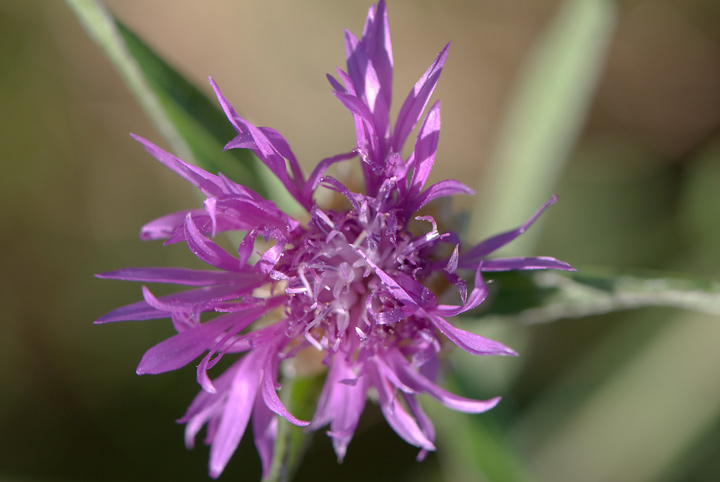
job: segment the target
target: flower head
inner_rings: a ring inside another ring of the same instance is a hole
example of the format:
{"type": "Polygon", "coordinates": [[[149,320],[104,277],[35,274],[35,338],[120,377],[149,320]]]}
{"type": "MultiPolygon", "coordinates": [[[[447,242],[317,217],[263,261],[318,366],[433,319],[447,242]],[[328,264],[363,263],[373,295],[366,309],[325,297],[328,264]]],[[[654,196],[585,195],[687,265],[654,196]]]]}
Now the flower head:
{"type": "Polygon", "coordinates": [[[499,398],[481,401],[456,396],[436,385],[440,349],[448,340],[474,355],[515,355],[512,350],[499,343],[455,327],[448,319],[478,306],[488,295],[482,272],[521,269],[573,269],[565,263],[547,257],[489,259],[485,257],[523,233],[555,198],[551,199],[524,225],[465,249],[455,232],[441,232],[433,218],[416,212],[439,197],[474,193],[459,181],[447,180],[425,186],[437,152],[440,124],[440,105],[438,101],[422,116],[445,63],[449,46],[445,46],[407,96],[393,125],[389,120],[393,61],[385,2],[381,1],[370,9],[361,38],[345,33],[347,70],[328,77],[334,94],[353,116],[357,145],[348,152],[322,160],[307,178],[283,136],[272,128],[254,126],[239,116],[210,79],[221,105],[238,134],[225,148],[252,149],[309,215],[305,223],[288,215],[271,201],[220,174],[214,175],[184,162],[142,138],[134,136],[151,155],[202,191],[206,198],[201,209],[177,212],[148,223],[141,231],[141,239],[167,239],[166,243],[185,242],[192,253],[214,269],[204,270],[173,268],[130,268],[97,275],[104,278],[186,285],[187,290],[158,298],[144,286],[144,301],[121,307],[101,317],[98,322],[170,318],[178,333],[147,351],[136,370],[140,374],[156,374],[179,368],[202,356],[196,370],[201,390],[180,421],[186,423],[186,444],[191,447],[200,428],[207,426],[206,442],[210,444],[210,475],[216,477],[222,472],[250,423],[266,476],[271,462],[279,415],[294,424],[316,429],[327,425],[338,457],[342,461],[370,392],[374,392],[386,420],[400,437],[421,449],[418,459],[434,448],[434,426],[418,404],[417,395],[428,394],[452,409],[472,413],[483,412],[498,404],[499,398]],[[328,374],[312,421],[301,421],[286,410],[277,393],[279,364],[308,351],[319,353],[328,374]],[[364,192],[359,193],[325,173],[331,164],[359,158],[364,180],[364,192]],[[223,230],[245,232],[235,254],[227,251],[210,239],[223,230]],[[344,207],[318,205],[315,193],[320,188],[332,190],[344,201],[344,207]],[[225,372],[211,380],[208,371],[226,354],[237,358],[225,372]],[[457,306],[440,303],[438,296],[448,287],[456,287],[461,301],[457,306]],[[423,119],[410,156],[400,155],[411,131],[423,119]],[[471,290],[462,275],[468,273],[473,280],[471,290]],[[203,313],[216,313],[215,317],[201,322],[203,313]],[[425,226],[420,232],[410,224],[425,226]]]}

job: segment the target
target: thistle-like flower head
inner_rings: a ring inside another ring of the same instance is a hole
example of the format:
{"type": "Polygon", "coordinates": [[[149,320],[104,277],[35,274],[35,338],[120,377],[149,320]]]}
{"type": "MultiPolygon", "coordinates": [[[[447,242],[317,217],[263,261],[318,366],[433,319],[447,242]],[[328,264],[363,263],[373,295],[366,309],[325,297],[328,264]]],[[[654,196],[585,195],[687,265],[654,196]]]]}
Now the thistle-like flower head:
{"type": "Polygon", "coordinates": [[[200,428],[207,426],[206,442],[210,444],[210,475],[216,477],[223,471],[250,422],[265,476],[270,468],[279,415],[296,425],[317,429],[327,425],[338,457],[342,461],[370,392],[377,393],[377,401],[389,425],[401,438],[421,449],[418,458],[435,449],[433,424],[422,410],[416,396],[427,394],[453,409],[477,414],[497,405],[499,398],[479,402],[455,395],[436,385],[440,350],[447,340],[474,355],[515,355],[511,348],[456,327],[447,319],[478,306],[488,295],[482,272],[522,269],[573,269],[565,263],[547,257],[486,259],[487,255],[520,235],[555,198],[551,199],[524,225],[465,249],[455,232],[441,232],[434,218],[416,212],[437,198],[474,192],[454,179],[426,185],[437,151],[440,126],[440,103],[436,101],[422,117],[445,63],[449,46],[444,47],[405,99],[394,123],[389,122],[393,61],[385,2],[381,1],[370,9],[361,38],[345,33],[347,71],[337,69],[337,78],[328,76],[334,94],[353,116],[357,143],[349,152],[325,159],[306,178],[283,135],[271,128],[254,126],[239,116],[210,79],[221,105],[238,134],[225,148],[252,149],[308,214],[306,221],[295,219],[253,190],[184,162],[142,138],[134,136],[151,155],[202,191],[206,198],[201,209],[177,212],[148,223],[141,231],[141,239],[166,239],[168,243],[185,242],[194,255],[212,267],[211,271],[176,268],[129,268],[98,275],[103,278],[186,285],[190,289],[158,298],[144,286],[144,301],[121,307],[101,317],[98,322],[170,318],[178,333],[148,350],[136,370],[140,374],[156,374],[180,368],[198,358],[197,379],[202,388],[181,421],[186,423],[186,444],[191,447],[200,428]],[[312,421],[301,421],[288,412],[277,394],[279,363],[304,359],[308,352],[317,353],[328,374],[312,421]],[[364,178],[363,193],[325,173],[332,164],[358,158],[364,178]],[[245,233],[235,252],[230,253],[210,239],[223,230],[245,233]],[[237,359],[225,372],[211,380],[208,372],[225,354],[237,359]],[[317,189],[330,189],[341,201],[325,207],[317,203],[317,189]],[[401,154],[410,134],[422,119],[412,153],[405,159],[401,154]],[[442,304],[438,298],[449,287],[458,291],[459,305],[442,304]],[[203,313],[216,313],[212,319],[200,321],[203,313]],[[473,279],[469,290],[463,274],[473,279]]]}

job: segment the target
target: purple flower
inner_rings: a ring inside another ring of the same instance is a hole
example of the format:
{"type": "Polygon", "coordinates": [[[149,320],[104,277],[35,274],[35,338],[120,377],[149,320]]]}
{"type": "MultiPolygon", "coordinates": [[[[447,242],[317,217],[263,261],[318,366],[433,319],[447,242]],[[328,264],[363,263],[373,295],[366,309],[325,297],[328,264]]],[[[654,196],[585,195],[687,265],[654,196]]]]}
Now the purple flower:
{"type": "Polygon", "coordinates": [[[180,368],[203,356],[197,367],[197,379],[202,389],[180,421],[186,423],[186,444],[191,447],[200,428],[207,426],[206,443],[210,444],[210,475],[215,478],[223,471],[250,422],[265,476],[270,468],[279,415],[295,425],[317,429],[327,425],[339,460],[343,459],[370,392],[374,392],[386,420],[402,439],[420,448],[419,459],[434,448],[434,427],[419,405],[417,395],[427,394],[454,410],[478,414],[495,406],[500,398],[478,401],[457,396],[436,385],[439,352],[447,340],[474,355],[515,355],[514,351],[499,343],[455,327],[448,319],[480,305],[488,293],[481,272],[523,269],[573,269],[565,263],[548,257],[489,259],[485,257],[523,233],[556,198],[552,198],[524,225],[465,249],[455,232],[441,232],[432,217],[415,213],[438,197],[474,193],[470,188],[453,179],[425,186],[436,156],[440,126],[440,102],[433,104],[423,119],[412,153],[405,159],[400,154],[411,131],[420,120],[445,63],[449,46],[445,47],[406,97],[394,126],[389,122],[393,61],[385,2],[381,1],[370,9],[360,41],[346,31],[347,72],[337,69],[338,79],[328,75],[334,94],[353,115],[357,143],[351,151],[321,161],[307,179],[283,136],[271,128],[253,126],[237,114],[211,79],[220,104],[238,133],[225,147],[251,149],[279,179],[287,190],[309,213],[308,221],[296,220],[251,189],[188,164],[140,137],[134,136],[151,155],[201,190],[206,197],[202,209],[177,212],[148,223],[141,231],[141,239],[167,239],[166,243],[182,242],[213,270],[173,268],[129,268],[97,275],[104,278],[186,285],[190,289],[158,298],[144,286],[144,301],[121,307],[101,317],[98,322],[170,318],[178,333],[147,351],[137,369],[137,374],[156,374],[180,368]],[[291,415],[277,396],[279,363],[306,357],[308,352],[315,352],[327,368],[327,377],[312,421],[302,421],[291,415]],[[330,165],[358,157],[364,177],[364,193],[356,193],[337,179],[324,175],[330,165]],[[236,253],[229,253],[210,239],[223,230],[245,232],[236,253]],[[213,380],[207,373],[223,356],[241,354],[230,368],[213,380]],[[338,193],[333,206],[318,206],[314,195],[320,187],[338,193]],[[459,291],[459,305],[442,304],[437,297],[453,286],[459,291]],[[461,274],[470,274],[474,281],[470,291],[461,274]],[[215,312],[216,317],[201,322],[201,314],[215,312]]]}

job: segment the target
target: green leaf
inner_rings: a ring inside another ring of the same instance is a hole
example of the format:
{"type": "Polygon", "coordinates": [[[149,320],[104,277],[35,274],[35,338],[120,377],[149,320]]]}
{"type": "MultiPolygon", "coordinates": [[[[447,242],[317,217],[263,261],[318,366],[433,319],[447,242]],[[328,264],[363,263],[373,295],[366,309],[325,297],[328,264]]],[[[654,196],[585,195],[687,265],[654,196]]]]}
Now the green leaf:
{"type": "Polygon", "coordinates": [[[130,90],[146,113],[169,144],[175,155],[212,173],[221,172],[234,180],[255,190],[265,197],[270,196],[291,214],[297,211],[297,205],[269,170],[248,149],[234,149],[223,153],[223,146],[237,134],[218,106],[162,59],[134,33],[120,22],[97,0],[66,0],[89,34],[105,53],[122,77],[130,90]]]}
{"type": "MultiPolygon", "coordinates": [[[[268,475],[262,482],[289,482],[292,478],[300,464],[311,440],[312,433],[291,424],[282,418],[278,416],[278,433],[276,441],[272,465],[268,475]]],[[[298,418],[306,420],[311,420],[324,380],[324,375],[311,377],[293,378],[285,379],[283,389],[280,395],[285,407],[298,418]]]]}
{"type": "Polygon", "coordinates": [[[490,276],[492,289],[495,294],[488,311],[482,315],[483,319],[498,317],[528,323],[543,323],[565,318],[576,318],[627,309],[654,306],[682,308],[720,316],[720,281],[667,273],[650,271],[632,272],[599,268],[586,268],[574,273],[563,273],[555,271],[546,271],[531,273],[514,272],[496,273],[490,276]]]}
{"type": "MultiPolygon", "coordinates": [[[[494,153],[489,161],[487,172],[477,189],[478,194],[472,208],[470,236],[476,239],[510,228],[525,219],[553,194],[569,152],[578,135],[588,109],[616,20],[617,12],[616,2],[612,0],[566,0],[546,30],[538,40],[521,71],[502,126],[494,153]]],[[[537,226],[503,250],[507,253],[526,253],[530,251],[541,230],[537,226]]]]}

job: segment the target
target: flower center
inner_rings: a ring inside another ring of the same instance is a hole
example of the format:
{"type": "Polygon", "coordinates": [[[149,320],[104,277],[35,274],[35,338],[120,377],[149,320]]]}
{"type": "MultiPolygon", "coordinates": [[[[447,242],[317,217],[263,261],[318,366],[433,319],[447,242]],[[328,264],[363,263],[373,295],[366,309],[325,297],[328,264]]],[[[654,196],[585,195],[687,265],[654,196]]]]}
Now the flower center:
{"type": "Polygon", "coordinates": [[[417,279],[422,277],[428,261],[420,254],[424,248],[432,248],[440,238],[434,223],[431,232],[416,238],[406,228],[407,223],[394,212],[384,213],[369,209],[363,214],[356,211],[338,212],[315,209],[308,226],[276,267],[287,279],[285,291],[290,297],[286,310],[290,324],[287,332],[290,337],[302,336],[319,350],[336,351],[342,346],[343,351],[352,352],[371,343],[375,346],[396,338],[399,329],[417,331],[419,326],[406,327],[407,323],[398,323],[409,316],[403,312],[404,307],[388,290],[374,269],[379,269],[391,276],[404,275],[417,279]]]}

